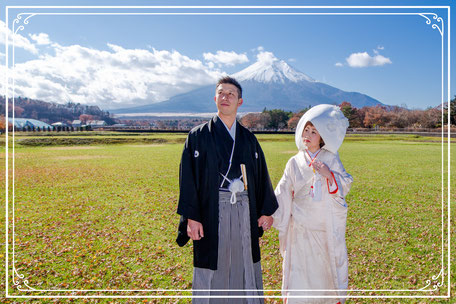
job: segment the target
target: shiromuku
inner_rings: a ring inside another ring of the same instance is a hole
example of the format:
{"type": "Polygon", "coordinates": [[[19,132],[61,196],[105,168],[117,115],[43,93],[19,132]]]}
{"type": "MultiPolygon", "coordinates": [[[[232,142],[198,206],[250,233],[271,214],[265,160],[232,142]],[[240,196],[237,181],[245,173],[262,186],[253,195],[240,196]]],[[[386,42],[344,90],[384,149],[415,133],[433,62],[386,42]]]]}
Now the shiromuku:
{"type": "Polygon", "coordinates": [[[275,190],[279,205],[278,209],[273,216],[274,220],[273,225],[279,231],[280,251],[283,258],[283,273],[282,292],[287,298],[287,303],[344,303],[345,299],[338,296],[345,296],[348,285],[348,260],[345,239],[347,208],[345,197],[350,189],[353,179],[345,170],[337,152],[345,137],[348,121],[337,106],[329,105],[318,105],[307,111],[300,120],[296,128],[295,139],[299,152],[288,161],[284,173],[275,190]]]}

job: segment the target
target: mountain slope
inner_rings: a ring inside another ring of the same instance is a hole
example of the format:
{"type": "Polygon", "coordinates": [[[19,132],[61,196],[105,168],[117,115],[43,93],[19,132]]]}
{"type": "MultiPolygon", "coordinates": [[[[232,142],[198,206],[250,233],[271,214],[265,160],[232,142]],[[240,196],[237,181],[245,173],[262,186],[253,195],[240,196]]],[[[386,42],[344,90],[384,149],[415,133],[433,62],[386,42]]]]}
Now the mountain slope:
{"type": "MultiPolygon", "coordinates": [[[[258,61],[241,71],[231,76],[238,80],[243,88],[243,96],[244,102],[239,111],[244,112],[258,112],[264,109],[281,109],[291,111],[297,111],[307,107],[323,103],[332,104],[339,104],[346,100],[356,107],[370,106],[381,104],[378,100],[357,92],[346,92],[323,83],[316,81],[307,75],[294,69],[284,61],[276,58],[271,53],[265,52],[258,55],[258,61]]],[[[114,110],[113,113],[158,113],[162,112],[177,113],[199,113],[216,112],[216,107],[214,102],[215,84],[199,88],[187,93],[175,96],[166,101],[139,107],[114,110]]]]}
{"type": "Polygon", "coordinates": [[[254,81],[264,83],[279,83],[304,81],[315,82],[311,77],[294,69],[285,62],[274,57],[271,53],[266,53],[273,56],[268,56],[263,54],[263,56],[260,56],[258,61],[238,73],[233,74],[234,78],[241,82],[246,81],[254,81]]]}

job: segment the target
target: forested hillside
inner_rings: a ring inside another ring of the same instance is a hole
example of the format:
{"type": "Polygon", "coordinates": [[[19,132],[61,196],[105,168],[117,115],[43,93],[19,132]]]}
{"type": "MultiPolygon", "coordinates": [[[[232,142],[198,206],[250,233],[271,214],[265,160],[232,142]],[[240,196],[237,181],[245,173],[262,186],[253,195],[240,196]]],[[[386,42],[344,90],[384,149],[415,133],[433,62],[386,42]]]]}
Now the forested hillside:
{"type": "MultiPolygon", "coordinates": [[[[51,124],[55,122],[63,122],[70,123],[74,120],[79,119],[81,115],[89,115],[91,119],[98,120],[102,120],[106,121],[108,125],[116,123],[109,112],[101,110],[98,106],[88,106],[69,102],[65,104],[60,104],[27,98],[17,97],[14,101],[14,108],[13,106],[12,99],[9,99],[8,108],[8,114],[11,118],[13,114],[13,109],[16,118],[30,118],[39,120],[51,124]]],[[[6,106],[5,97],[0,95],[0,113],[4,114],[6,106]]]]}

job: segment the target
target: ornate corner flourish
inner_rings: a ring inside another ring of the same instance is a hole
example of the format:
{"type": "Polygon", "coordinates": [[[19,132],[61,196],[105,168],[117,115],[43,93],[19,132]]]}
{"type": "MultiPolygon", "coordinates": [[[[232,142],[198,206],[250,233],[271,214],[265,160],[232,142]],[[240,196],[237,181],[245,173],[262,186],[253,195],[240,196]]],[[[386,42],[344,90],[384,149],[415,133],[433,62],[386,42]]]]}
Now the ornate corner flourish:
{"type": "Polygon", "coordinates": [[[444,269],[442,268],[440,272],[437,276],[432,276],[432,280],[426,280],[426,286],[422,287],[424,288],[419,289],[419,291],[435,291],[441,287],[442,285],[443,287],[444,275],[444,269]],[[441,275],[441,282],[438,282],[438,280],[441,275]],[[425,289],[427,288],[432,285],[432,289],[425,289]]]}
{"type": "Polygon", "coordinates": [[[426,19],[426,24],[430,25],[431,23],[433,29],[438,29],[438,30],[443,38],[444,24],[443,19],[436,14],[434,13],[420,13],[419,15],[426,19]],[[432,16],[432,20],[435,20],[435,23],[428,17],[425,15],[430,15],[432,16]],[[441,22],[441,27],[439,26],[440,24],[441,22]]]}
{"type": "Polygon", "coordinates": [[[29,283],[30,282],[26,279],[23,278],[26,277],[22,274],[19,274],[14,266],[13,267],[13,283],[16,288],[20,291],[37,291],[37,289],[33,288],[28,285],[29,283]],[[25,287],[28,287],[26,289],[22,287],[22,283],[25,287]]]}
{"type": "Polygon", "coordinates": [[[13,31],[16,35],[18,31],[20,31],[24,30],[26,24],[27,25],[29,23],[29,19],[37,14],[35,13],[19,13],[13,21],[13,31]],[[23,16],[28,16],[23,19],[23,21],[22,18],[23,16]],[[17,27],[16,29],[16,25],[20,25],[17,27]],[[21,22],[22,21],[22,24],[20,24],[21,22]]]}

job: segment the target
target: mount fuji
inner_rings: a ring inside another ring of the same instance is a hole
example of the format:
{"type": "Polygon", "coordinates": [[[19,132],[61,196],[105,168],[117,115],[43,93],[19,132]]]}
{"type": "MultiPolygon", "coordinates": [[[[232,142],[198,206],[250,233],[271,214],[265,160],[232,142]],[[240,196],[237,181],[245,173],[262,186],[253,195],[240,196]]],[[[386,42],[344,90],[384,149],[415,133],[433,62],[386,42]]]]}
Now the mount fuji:
{"type": "MultiPolygon", "coordinates": [[[[277,58],[271,53],[266,52],[258,55],[258,61],[243,70],[232,75],[242,85],[244,104],[239,108],[239,112],[261,112],[264,108],[271,109],[280,109],[288,111],[298,111],[307,107],[325,103],[338,105],[344,101],[348,101],[355,107],[373,106],[383,103],[371,97],[357,92],[347,92],[315,80],[309,76],[293,68],[284,61],[277,58]]],[[[175,96],[165,101],[143,106],[113,110],[112,113],[118,114],[149,113],[208,113],[217,111],[214,101],[215,84],[198,88],[189,92],[175,96]]]]}

